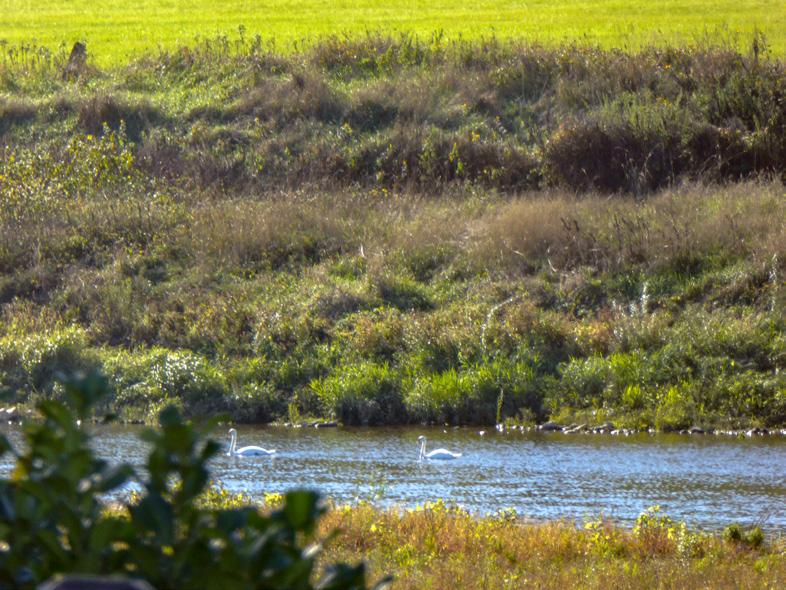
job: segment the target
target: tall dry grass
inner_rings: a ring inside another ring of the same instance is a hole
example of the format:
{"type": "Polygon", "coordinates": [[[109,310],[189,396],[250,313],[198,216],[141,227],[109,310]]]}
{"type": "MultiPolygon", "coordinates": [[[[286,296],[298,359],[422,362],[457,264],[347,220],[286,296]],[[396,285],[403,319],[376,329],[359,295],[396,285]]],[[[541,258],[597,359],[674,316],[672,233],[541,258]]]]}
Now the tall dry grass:
{"type": "Polygon", "coordinates": [[[688,270],[710,258],[741,259],[764,265],[775,256],[782,261],[786,250],[786,203],[783,184],[744,183],[723,187],[692,186],[665,191],[645,201],[615,199],[594,195],[576,197],[560,193],[519,197],[492,209],[475,223],[472,255],[478,260],[496,262],[490,266],[508,272],[526,272],[547,265],[551,270],[568,271],[584,266],[603,271],[618,271],[626,267],[640,267],[651,271],[666,268],[688,270]]]}
{"type": "Polygon", "coordinates": [[[274,199],[250,199],[206,202],[193,208],[189,222],[179,233],[182,246],[207,265],[245,268],[313,264],[339,254],[362,254],[369,271],[379,272],[393,264],[419,280],[430,280],[438,270],[460,261],[479,271],[519,277],[542,269],[568,273],[584,267],[600,272],[617,272],[630,267],[653,273],[666,269],[688,272],[710,259],[724,261],[745,260],[764,267],[775,259],[780,266],[786,256],[786,203],[783,184],[750,182],[722,187],[695,185],[664,191],[644,201],[595,195],[576,196],[565,192],[529,193],[512,198],[432,198],[403,194],[367,198],[358,194],[285,195],[274,199]]]}
{"type": "Polygon", "coordinates": [[[431,588],[435,589],[466,588],[668,588],[681,589],[704,588],[775,588],[786,579],[786,563],[781,540],[776,539],[762,549],[751,549],[721,539],[719,535],[703,535],[680,529],[674,524],[639,532],[621,527],[609,521],[592,521],[585,529],[570,522],[526,523],[514,518],[476,517],[438,504],[413,511],[383,510],[367,505],[331,510],[321,523],[322,531],[338,528],[342,532],[328,547],[326,559],[365,558],[373,578],[389,573],[394,576],[393,589],[431,588]]]}

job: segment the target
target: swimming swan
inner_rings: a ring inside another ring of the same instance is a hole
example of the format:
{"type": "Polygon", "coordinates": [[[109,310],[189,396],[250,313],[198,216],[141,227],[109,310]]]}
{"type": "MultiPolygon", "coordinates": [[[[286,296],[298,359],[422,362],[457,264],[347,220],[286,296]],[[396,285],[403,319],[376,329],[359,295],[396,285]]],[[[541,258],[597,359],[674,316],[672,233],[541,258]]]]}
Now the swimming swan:
{"type": "Polygon", "coordinates": [[[229,431],[231,438],[230,446],[226,456],[261,456],[272,455],[277,452],[274,450],[267,450],[261,447],[255,446],[246,446],[236,450],[237,432],[233,427],[229,431]]]}
{"type": "Polygon", "coordinates": [[[422,444],[420,445],[419,460],[425,459],[432,460],[455,460],[463,455],[460,453],[454,453],[444,449],[436,449],[426,454],[426,436],[419,436],[418,440],[422,444]]]}

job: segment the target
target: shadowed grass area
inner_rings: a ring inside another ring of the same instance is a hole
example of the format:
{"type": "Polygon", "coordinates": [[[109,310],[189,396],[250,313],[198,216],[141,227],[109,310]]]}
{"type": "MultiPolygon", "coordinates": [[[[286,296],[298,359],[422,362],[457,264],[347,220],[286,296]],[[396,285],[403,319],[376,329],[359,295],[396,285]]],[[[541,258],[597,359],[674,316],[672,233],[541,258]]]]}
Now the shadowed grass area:
{"type": "Polygon", "coordinates": [[[53,49],[60,44],[83,40],[104,65],[125,61],[128,56],[162,47],[169,49],[202,37],[231,32],[242,26],[249,34],[277,40],[283,49],[294,43],[310,43],[329,35],[362,36],[369,31],[408,32],[427,38],[434,34],[471,39],[490,35],[552,43],[575,41],[613,47],[638,48],[656,41],[664,43],[685,43],[708,37],[729,39],[759,31],[767,35],[775,51],[781,53],[785,50],[783,32],[786,28],[786,12],[781,2],[744,0],[740,2],[696,0],[660,2],[650,0],[633,4],[616,0],[600,0],[579,4],[562,0],[524,3],[499,0],[477,2],[469,7],[450,2],[398,1],[382,3],[378,0],[330,3],[311,0],[221,2],[210,0],[157,2],[149,0],[120,4],[99,0],[50,0],[31,2],[4,0],[0,5],[4,15],[2,38],[11,43],[34,41],[53,49]]]}

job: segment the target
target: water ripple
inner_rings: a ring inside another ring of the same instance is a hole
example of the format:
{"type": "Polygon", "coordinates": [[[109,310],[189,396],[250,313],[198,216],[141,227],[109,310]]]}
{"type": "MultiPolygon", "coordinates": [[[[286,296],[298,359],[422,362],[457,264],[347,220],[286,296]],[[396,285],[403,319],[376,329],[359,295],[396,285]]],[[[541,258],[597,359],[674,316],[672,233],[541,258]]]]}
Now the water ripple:
{"type": "MultiPolygon", "coordinates": [[[[480,514],[514,507],[520,514],[537,519],[597,517],[600,513],[629,525],[644,508],[659,503],[668,514],[699,528],[714,529],[732,522],[761,525],[770,530],[786,530],[786,440],[779,438],[733,439],[708,436],[698,437],[641,435],[622,439],[606,436],[521,433],[502,434],[490,433],[481,438],[471,429],[382,428],[378,429],[289,429],[270,427],[239,427],[239,443],[279,449],[275,458],[237,458],[220,455],[211,463],[212,475],[229,489],[261,499],[266,492],[282,492],[295,487],[317,488],[340,503],[370,498],[384,505],[412,506],[441,498],[480,514]],[[417,463],[418,435],[428,434],[430,448],[443,447],[465,454],[459,461],[441,463],[417,463]]],[[[123,426],[96,427],[95,450],[111,461],[126,461],[140,467],[144,463],[145,445],[137,439],[138,428],[123,426]]],[[[6,427],[6,433],[18,445],[20,432],[6,427]]],[[[0,460],[0,470],[7,473],[11,464],[0,460]]]]}

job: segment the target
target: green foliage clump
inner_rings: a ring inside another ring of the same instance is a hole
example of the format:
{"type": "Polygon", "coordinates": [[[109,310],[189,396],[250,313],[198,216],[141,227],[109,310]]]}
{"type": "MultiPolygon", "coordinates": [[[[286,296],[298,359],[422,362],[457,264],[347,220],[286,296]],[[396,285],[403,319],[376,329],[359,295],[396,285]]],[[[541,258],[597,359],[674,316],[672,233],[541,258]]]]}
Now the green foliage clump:
{"type": "Polygon", "coordinates": [[[50,395],[59,391],[57,384],[57,375],[63,371],[86,370],[99,364],[94,354],[89,350],[89,339],[85,330],[77,326],[72,326],[34,333],[22,333],[12,330],[0,338],[0,385],[13,390],[21,390],[28,393],[50,395]]]}
{"type": "Polygon", "coordinates": [[[732,425],[746,424],[755,415],[771,424],[781,424],[784,410],[783,396],[784,380],[781,371],[772,369],[780,363],[783,346],[779,319],[771,314],[739,315],[734,311],[718,310],[711,314],[696,308],[684,310],[680,320],[669,327],[664,327],[657,341],[642,340],[630,332],[631,325],[626,319],[619,334],[623,339],[612,354],[574,358],[558,366],[559,379],[547,379],[544,386],[548,407],[554,412],[567,408],[619,411],[628,416],[639,415],[638,425],[666,430],[682,430],[700,422],[722,422],[732,425]]]}
{"type": "MultiPolygon", "coordinates": [[[[202,433],[183,421],[178,411],[170,407],[160,414],[160,430],[147,430],[142,436],[150,446],[145,475],[140,478],[128,464],[112,465],[96,457],[90,447],[88,434],[80,428],[80,422],[92,418],[95,405],[106,391],[106,382],[95,375],[63,382],[67,403],[48,400],[37,405],[43,419],[24,426],[25,450],[16,451],[5,437],[0,437],[0,454],[11,455],[16,464],[12,477],[0,482],[0,585],[30,590],[57,573],[118,574],[146,580],[156,587],[194,589],[312,588],[320,546],[304,547],[304,540],[312,539],[317,521],[323,511],[316,493],[305,491],[288,492],[281,507],[268,515],[241,503],[220,501],[206,492],[209,482],[207,463],[219,448],[214,441],[205,441],[202,433]],[[116,492],[133,481],[141,489],[125,512],[107,509],[101,496],[116,492]]],[[[364,567],[338,564],[327,567],[317,587],[336,589],[365,589],[364,567]]]]}
{"type": "Polygon", "coordinates": [[[596,356],[572,360],[562,368],[560,381],[554,384],[552,391],[548,398],[550,406],[555,410],[559,407],[566,406],[579,408],[584,407],[598,407],[602,405],[602,396],[609,378],[609,368],[606,359],[596,356]]]}
{"type": "Polygon", "coordinates": [[[345,424],[351,425],[404,424],[407,420],[403,401],[401,376],[390,365],[366,362],[339,368],[328,377],[312,382],[311,386],[326,409],[345,424]]]}
{"type": "Polygon", "coordinates": [[[496,359],[488,364],[478,364],[458,370],[452,369],[439,373],[414,376],[412,385],[405,395],[405,403],[409,415],[416,421],[458,424],[493,424],[505,417],[512,417],[522,412],[528,416],[542,416],[541,395],[533,367],[524,363],[514,363],[505,359],[496,359]]]}
{"type": "Polygon", "coordinates": [[[723,531],[723,537],[727,542],[748,547],[752,549],[758,549],[764,544],[764,534],[760,527],[756,526],[744,531],[738,524],[730,524],[723,531]]]}
{"type": "Polygon", "coordinates": [[[174,404],[195,415],[214,415],[229,409],[228,393],[229,389],[225,375],[216,365],[200,355],[187,351],[176,351],[160,348],[154,348],[144,352],[140,351],[131,354],[122,352],[105,358],[104,369],[111,378],[116,392],[114,403],[119,410],[127,406],[145,408],[150,418],[154,418],[157,412],[167,405],[174,404]]]}
{"type": "Polygon", "coordinates": [[[0,160],[0,172],[9,206],[5,211],[4,216],[20,219],[27,213],[33,213],[58,198],[78,199],[95,192],[107,199],[126,192],[143,178],[135,163],[134,145],[127,139],[125,125],[121,122],[115,131],[105,127],[94,134],[76,134],[60,150],[19,149],[6,152],[0,160]]]}

